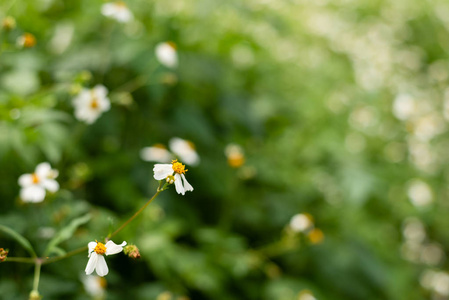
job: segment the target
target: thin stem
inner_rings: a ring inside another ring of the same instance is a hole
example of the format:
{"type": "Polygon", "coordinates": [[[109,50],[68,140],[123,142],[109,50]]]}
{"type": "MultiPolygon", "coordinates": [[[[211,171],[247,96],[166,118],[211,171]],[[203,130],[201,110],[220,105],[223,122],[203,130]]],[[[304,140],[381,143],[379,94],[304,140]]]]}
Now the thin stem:
{"type": "Polygon", "coordinates": [[[130,218],[120,227],[106,238],[106,240],[108,240],[117,234],[123,229],[133,220],[153,201],[159,194],[161,192],[165,189],[162,186],[164,182],[163,183],[162,179],[156,193],[154,194],[152,198],[149,199],[138,211],[130,218]]]}
{"type": "Polygon", "coordinates": [[[35,262],[34,283],[33,281],[33,291],[38,292],[38,288],[40,277],[40,273],[42,262],[40,259],[37,259],[35,262]]]}
{"type": "Polygon", "coordinates": [[[6,262],[12,262],[29,263],[33,264],[37,261],[36,260],[35,258],[19,257],[7,257],[5,261],[6,262]]]}
{"type": "Polygon", "coordinates": [[[89,249],[87,248],[89,247],[85,246],[69,252],[64,255],[51,258],[44,260],[43,263],[44,264],[52,263],[69,257],[80,253],[85,251],[89,249]]]}

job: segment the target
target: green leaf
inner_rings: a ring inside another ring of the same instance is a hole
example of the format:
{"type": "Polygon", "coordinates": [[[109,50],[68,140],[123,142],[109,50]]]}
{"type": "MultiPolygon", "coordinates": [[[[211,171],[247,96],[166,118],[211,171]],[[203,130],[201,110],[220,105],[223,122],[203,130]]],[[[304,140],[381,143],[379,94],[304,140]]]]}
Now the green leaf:
{"type": "Polygon", "coordinates": [[[59,244],[62,242],[67,240],[72,237],[78,227],[86,223],[91,219],[91,214],[87,214],[83,216],[78,218],[73,219],[66,227],[62,228],[48,244],[46,249],[44,253],[44,256],[48,256],[51,252],[54,252],[54,248],[59,244]]]}
{"type": "Polygon", "coordinates": [[[2,225],[0,225],[0,230],[9,235],[19,243],[30,253],[32,257],[36,257],[37,256],[33,248],[28,240],[20,234],[14,230],[6,226],[2,225]]]}

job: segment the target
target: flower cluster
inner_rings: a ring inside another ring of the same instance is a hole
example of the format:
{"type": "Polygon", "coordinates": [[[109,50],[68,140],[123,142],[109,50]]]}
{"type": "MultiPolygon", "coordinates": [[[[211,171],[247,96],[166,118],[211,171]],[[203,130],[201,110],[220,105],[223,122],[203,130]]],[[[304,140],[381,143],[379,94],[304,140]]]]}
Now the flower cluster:
{"type": "Polygon", "coordinates": [[[55,181],[59,173],[57,170],[52,169],[48,161],[40,164],[36,167],[35,172],[31,174],[24,174],[19,177],[18,182],[21,187],[20,198],[25,202],[35,202],[33,203],[41,202],[44,200],[46,193],[46,189],[50,192],[55,192],[59,190],[59,185],[57,181],[55,181]]]}

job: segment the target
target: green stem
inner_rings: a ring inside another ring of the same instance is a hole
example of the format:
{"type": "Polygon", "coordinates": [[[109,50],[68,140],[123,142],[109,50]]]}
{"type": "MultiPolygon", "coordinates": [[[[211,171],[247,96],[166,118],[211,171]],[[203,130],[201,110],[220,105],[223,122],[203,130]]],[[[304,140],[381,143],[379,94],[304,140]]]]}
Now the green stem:
{"type": "Polygon", "coordinates": [[[44,264],[52,263],[69,257],[80,253],[88,250],[88,248],[89,247],[85,246],[69,252],[64,255],[51,258],[44,260],[43,263],[44,264]]]}
{"type": "Polygon", "coordinates": [[[160,193],[161,192],[165,189],[166,185],[162,186],[164,182],[161,180],[158,188],[156,193],[153,196],[153,197],[148,200],[134,215],[130,218],[120,227],[106,238],[106,240],[108,240],[117,234],[123,229],[133,220],[153,201],[160,193]]]}
{"type": "Polygon", "coordinates": [[[21,257],[7,257],[5,260],[5,262],[13,262],[28,263],[35,264],[36,260],[35,258],[21,257]]]}
{"type": "Polygon", "coordinates": [[[38,288],[40,277],[40,273],[42,262],[40,259],[37,259],[35,262],[35,270],[34,275],[33,290],[31,291],[36,291],[34,292],[38,293],[38,288]]]}

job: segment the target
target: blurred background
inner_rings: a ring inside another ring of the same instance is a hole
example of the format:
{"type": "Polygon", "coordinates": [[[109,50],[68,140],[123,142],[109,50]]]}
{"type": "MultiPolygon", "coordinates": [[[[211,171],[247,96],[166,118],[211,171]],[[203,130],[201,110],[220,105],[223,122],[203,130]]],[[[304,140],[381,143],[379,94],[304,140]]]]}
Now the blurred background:
{"type": "MultiPolygon", "coordinates": [[[[141,149],[159,144],[168,147],[174,136],[190,141],[199,157],[199,163],[188,165],[186,176],[195,190],[179,196],[173,187],[161,194],[141,215],[113,239],[117,244],[124,240],[140,247],[140,261],[121,255],[106,257],[110,272],[104,279],[84,275],[87,253],[43,266],[39,290],[45,299],[139,299],[175,300],[230,299],[300,300],[449,299],[449,276],[446,256],[449,249],[449,204],[448,200],[449,122],[449,2],[442,0],[284,0],[196,0],[105,2],[97,0],[4,0],[0,2],[1,33],[0,76],[0,222],[24,235],[40,254],[55,234],[75,219],[90,215],[54,252],[51,257],[84,246],[92,240],[103,240],[111,229],[121,225],[154,194],[159,183],[153,179],[153,164],[141,149]],[[33,172],[37,164],[48,161],[58,172],[59,191],[47,194],[43,203],[26,203],[20,197],[19,175],[33,172]],[[73,101],[82,91],[100,85],[107,87],[110,107],[89,124],[76,116],[73,101]]],[[[0,299],[26,299],[32,287],[33,265],[9,262],[0,264],[0,299]]],[[[8,248],[10,257],[28,256],[24,249],[9,236],[0,233],[0,247],[8,248]]]]}

